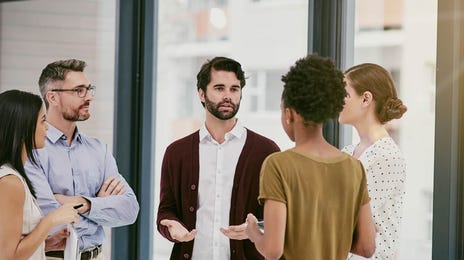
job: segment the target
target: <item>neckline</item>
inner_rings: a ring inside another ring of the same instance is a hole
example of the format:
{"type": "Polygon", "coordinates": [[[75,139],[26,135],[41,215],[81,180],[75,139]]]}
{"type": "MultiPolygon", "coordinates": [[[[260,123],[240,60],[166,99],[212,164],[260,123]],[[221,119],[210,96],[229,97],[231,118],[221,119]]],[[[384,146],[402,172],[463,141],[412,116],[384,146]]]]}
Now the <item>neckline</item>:
{"type": "MultiPolygon", "coordinates": [[[[380,138],[375,141],[363,151],[357,159],[359,160],[362,157],[370,150],[374,147],[379,143],[384,140],[392,140],[391,136],[385,136],[380,138]]],[[[359,141],[356,145],[355,144],[351,153],[351,156],[354,156],[354,153],[356,148],[360,143],[359,141]]]]}
{"type": "Polygon", "coordinates": [[[324,158],[316,156],[309,154],[305,154],[298,151],[292,150],[294,149],[289,149],[288,152],[291,152],[300,155],[304,157],[312,160],[317,162],[324,163],[337,163],[346,159],[348,155],[342,152],[341,153],[339,156],[328,158],[324,158]]]}

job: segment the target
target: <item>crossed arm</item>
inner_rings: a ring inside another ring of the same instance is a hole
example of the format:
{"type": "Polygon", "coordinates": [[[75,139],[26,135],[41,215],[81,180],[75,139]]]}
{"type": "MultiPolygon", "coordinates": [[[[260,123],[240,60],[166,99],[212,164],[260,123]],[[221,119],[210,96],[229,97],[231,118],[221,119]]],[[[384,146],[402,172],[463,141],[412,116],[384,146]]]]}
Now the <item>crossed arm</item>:
{"type": "MultiPolygon", "coordinates": [[[[110,176],[105,180],[96,196],[97,197],[104,197],[112,195],[122,195],[125,191],[124,186],[124,182],[122,179],[112,176],[110,176]]],[[[83,204],[84,206],[78,209],[79,214],[83,214],[87,212],[91,209],[91,204],[89,200],[81,196],[70,196],[59,194],[54,194],[55,199],[62,205],[68,203],[79,204],[83,204]]]]}
{"type": "MultiPolygon", "coordinates": [[[[25,167],[29,178],[36,188],[37,201],[45,215],[62,205],[69,202],[85,205],[78,210],[82,221],[90,220],[94,223],[102,226],[113,227],[131,224],[136,220],[139,210],[139,206],[135,195],[133,191],[121,175],[120,175],[114,158],[110,152],[106,151],[104,157],[95,169],[87,168],[85,171],[97,177],[74,177],[53,173],[57,170],[49,168],[51,163],[48,154],[43,151],[39,158],[39,164],[26,163],[25,167]],[[73,194],[75,181],[80,186],[80,191],[73,194]],[[101,184],[88,182],[97,182],[101,175],[104,180],[100,187],[96,186],[101,184]],[[93,191],[94,187],[98,188],[97,192],[93,191]],[[55,187],[51,184],[53,179],[55,187]]],[[[60,167],[67,167],[67,165],[61,165],[60,167]]]]}

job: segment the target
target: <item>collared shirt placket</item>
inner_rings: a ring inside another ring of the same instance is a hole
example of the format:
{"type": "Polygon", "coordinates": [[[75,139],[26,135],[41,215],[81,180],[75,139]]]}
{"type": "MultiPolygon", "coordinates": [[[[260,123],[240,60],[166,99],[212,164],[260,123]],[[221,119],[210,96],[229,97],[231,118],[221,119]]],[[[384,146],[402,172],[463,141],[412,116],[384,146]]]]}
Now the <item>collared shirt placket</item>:
{"type": "MultiPolygon", "coordinates": [[[[217,154],[216,166],[215,199],[214,216],[215,214],[214,230],[219,230],[221,226],[219,224],[223,222],[221,218],[221,211],[223,202],[222,199],[221,192],[223,192],[224,183],[223,182],[224,160],[224,150],[223,145],[226,144],[227,140],[222,144],[216,144],[217,154]]],[[[221,243],[220,244],[221,237],[218,236],[222,235],[218,232],[214,233],[213,255],[213,259],[219,259],[221,243]]]]}

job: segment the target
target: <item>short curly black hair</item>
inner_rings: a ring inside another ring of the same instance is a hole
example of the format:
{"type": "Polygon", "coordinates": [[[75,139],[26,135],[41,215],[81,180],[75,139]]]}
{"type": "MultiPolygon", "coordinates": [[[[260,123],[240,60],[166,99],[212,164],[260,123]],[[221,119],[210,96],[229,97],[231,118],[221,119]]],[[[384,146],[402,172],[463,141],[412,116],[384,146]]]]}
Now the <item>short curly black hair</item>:
{"type": "Polygon", "coordinates": [[[343,108],[346,94],[345,85],[343,79],[343,74],[330,59],[321,57],[316,54],[312,54],[300,59],[292,66],[287,74],[282,76],[282,80],[284,83],[284,89],[282,95],[283,106],[287,108],[293,108],[297,113],[303,117],[306,123],[312,122],[317,124],[322,123],[331,118],[336,118],[343,108]]]}

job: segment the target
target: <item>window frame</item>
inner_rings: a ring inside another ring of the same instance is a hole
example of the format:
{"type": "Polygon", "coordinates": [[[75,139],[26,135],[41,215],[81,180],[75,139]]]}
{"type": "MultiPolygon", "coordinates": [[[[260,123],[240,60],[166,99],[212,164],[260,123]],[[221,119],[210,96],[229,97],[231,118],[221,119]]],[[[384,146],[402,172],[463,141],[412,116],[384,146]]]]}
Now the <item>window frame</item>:
{"type": "MultiPolygon", "coordinates": [[[[139,0],[141,1],[118,1],[118,32],[117,47],[114,141],[114,151],[121,171],[132,186],[139,199],[141,208],[139,217],[135,225],[114,229],[113,234],[112,254],[122,259],[152,259],[154,226],[153,209],[154,183],[152,177],[155,139],[156,63],[156,50],[158,1],[139,0]]],[[[436,91],[441,95],[436,95],[435,150],[435,164],[434,173],[432,259],[461,259],[464,255],[464,219],[464,169],[462,163],[464,159],[464,104],[459,102],[464,96],[464,76],[461,72],[464,66],[458,62],[464,59],[464,17],[459,17],[464,11],[464,5],[460,4],[460,0],[438,0],[437,70],[436,91]],[[448,47],[451,41],[453,48],[448,47]]],[[[354,16],[354,0],[309,0],[308,41],[308,53],[316,52],[322,55],[332,57],[343,70],[353,54],[354,16]]],[[[338,126],[338,122],[334,121],[325,126],[324,133],[330,142],[337,146],[342,146],[350,134],[338,126]]]]}
{"type": "Polygon", "coordinates": [[[121,173],[132,187],[138,199],[140,207],[139,215],[135,224],[116,228],[112,230],[112,256],[117,256],[118,259],[151,259],[153,255],[153,232],[156,232],[154,222],[154,179],[153,175],[154,169],[155,125],[156,89],[155,85],[156,77],[157,43],[156,38],[158,26],[157,16],[158,12],[158,1],[141,0],[137,1],[118,1],[117,12],[117,29],[115,77],[114,138],[114,153],[121,173]]]}
{"type": "Polygon", "coordinates": [[[464,205],[464,169],[463,165],[464,159],[464,105],[461,101],[464,97],[464,64],[460,61],[464,60],[464,19],[462,15],[464,8],[460,0],[438,0],[438,7],[436,90],[435,135],[435,154],[433,207],[432,259],[464,259],[464,246],[463,242],[464,234],[463,215],[464,205]]]}

